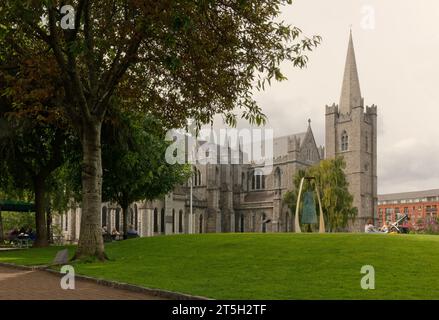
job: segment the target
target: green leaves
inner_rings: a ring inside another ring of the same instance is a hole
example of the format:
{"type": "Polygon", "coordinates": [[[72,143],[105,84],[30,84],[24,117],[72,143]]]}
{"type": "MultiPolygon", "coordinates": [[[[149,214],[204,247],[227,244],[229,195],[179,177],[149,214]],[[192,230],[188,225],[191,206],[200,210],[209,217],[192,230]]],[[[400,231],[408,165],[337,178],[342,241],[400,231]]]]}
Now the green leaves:
{"type": "Polygon", "coordinates": [[[152,117],[136,113],[124,113],[115,115],[119,120],[117,124],[106,123],[103,130],[103,168],[104,172],[103,181],[103,193],[105,201],[113,201],[122,206],[145,199],[153,199],[172,191],[175,186],[187,180],[189,172],[185,165],[170,165],[165,162],[165,151],[169,144],[164,140],[165,134],[161,122],[152,117]]]}

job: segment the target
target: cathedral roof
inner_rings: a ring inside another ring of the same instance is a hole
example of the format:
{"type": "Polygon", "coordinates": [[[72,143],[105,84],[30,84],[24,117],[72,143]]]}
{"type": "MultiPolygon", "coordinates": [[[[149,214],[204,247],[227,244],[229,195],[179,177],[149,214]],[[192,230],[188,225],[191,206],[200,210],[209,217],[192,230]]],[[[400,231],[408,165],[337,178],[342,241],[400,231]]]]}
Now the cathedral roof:
{"type": "Polygon", "coordinates": [[[301,145],[304,140],[306,136],[307,132],[300,132],[302,133],[292,134],[288,135],[275,138],[274,137],[273,144],[273,154],[274,158],[282,157],[283,156],[288,154],[289,147],[289,141],[298,141],[300,145],[301,145]]]}
{"type": "Polygon", "coordinates": [[[359,106],[362,104],[362,100],[359,79],[354,48],[352,35],[351,31],[350,35],[345,67],[339,109],[341,113],[350,113],[351,109],[359,106]]]}

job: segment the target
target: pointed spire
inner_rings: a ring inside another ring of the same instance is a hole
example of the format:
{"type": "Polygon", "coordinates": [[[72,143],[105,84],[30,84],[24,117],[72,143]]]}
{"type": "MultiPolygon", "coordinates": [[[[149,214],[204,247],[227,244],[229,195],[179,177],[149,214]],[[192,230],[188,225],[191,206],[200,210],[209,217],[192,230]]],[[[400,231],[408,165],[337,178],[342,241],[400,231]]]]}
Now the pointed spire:
{"type": "Polygon", "coordinates": [[[339,109],[341,113],[350,113],[351,109],[359,106],[362,104],[362,100],[359,80],[357,68],[354,48],[352,34],[352,29],[350,35],[347,55],[341,94],[339,109]]]}

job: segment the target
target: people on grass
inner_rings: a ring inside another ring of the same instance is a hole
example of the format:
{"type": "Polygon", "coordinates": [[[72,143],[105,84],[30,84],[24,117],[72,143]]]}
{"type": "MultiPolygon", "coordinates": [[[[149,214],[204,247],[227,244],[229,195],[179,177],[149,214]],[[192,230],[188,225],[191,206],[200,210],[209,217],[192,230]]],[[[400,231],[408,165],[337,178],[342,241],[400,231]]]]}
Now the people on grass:
{"type": "Polygon", "coordinates": [[[111,234],[113,240],[116,240],[119,236],[120,238],[120,232],[115,228],[113,228],[111,234]]]}
{"type": "Polygon", "coordinates": [[[138,232],[134,229],[132,225],[130,225],[128,226],[127,235],[134,236],[138,236],[138,232]]]}
{"type": "Polygon", "coordinates": [[[368,219],[366,224],[365,227],[365,233],[388,233],[388,228],[386,224],[385,227],[387,228],[384,228],[384,225],[382,228],[378,228],[373,225],[373,221],[372,219],[368,219]]]}

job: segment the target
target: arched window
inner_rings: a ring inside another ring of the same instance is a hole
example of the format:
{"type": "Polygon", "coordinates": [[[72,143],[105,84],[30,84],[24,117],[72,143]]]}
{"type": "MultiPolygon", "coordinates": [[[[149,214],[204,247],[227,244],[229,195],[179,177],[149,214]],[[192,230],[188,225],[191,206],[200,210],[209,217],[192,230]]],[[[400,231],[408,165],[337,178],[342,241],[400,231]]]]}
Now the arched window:
{"type": "Polygon", "coordinates": [[[68,231],[68,213],[66,213],[65,222],[65,229],[63,230],[68,231]]]}
{"type": "MultiPolygon", "coordinates": [[[[107,208],[105,205],[102,209],[101,226],[103,227],[107,225],[107,208]]],[[[110,229],[109,231],[111,231],[110,229]]]]}
{"type": "Polygon", "coordinates": [[[347,130],[343,131],[341,138],[341,151],[347,151],[349,147],[349,138],[347,132],[345,131],[347,130]]]}
{"type": "Polygon", "coordinates": [[[165,209],[163,208],[162,207],[160,220],[161,224],[160,223],[161,228],[160,232],[163,233],[165,233],[165,209]]]}
{"type": "Polygon", "coordinates": [[[199,217],[199,233],[203,233],[203,216],[202,213],[199,217]]]}
{"type": "Polygon", "coordinates": [[[240,217],[240,232],[244,232],[244,214],[241,214],[240,217]]]}
{"type": "Polygon", "coordinates": [[[183,212],[181,209],[179,212],[179,233],[183,233],[183,212]]]}
{"type": "Polygon", "coordinates": [[[175,233],[175,209],[172,209],[172,233],[175,233]]]}
{"type": "Polygon", "coordinates": [[[276,187],[280,189],[282,184],[281,177],[281,171],[279,167],[278,166],[275,172],[275,175],[276,187]]]}
{"type": "Polygon", "coordinates": [[[198,170],[198,186],[201,186],[201,172],[202,171],[198,170]]]}
{"type": "Polygon", "coordinates": [[[134,213],[132,208],[130,206],[129,211],[129,217],[130,225],[133,226],[134,222],[134,213]]]}
{"type": "Polygon", "coordinates": [[[135,227],[134,225],[135,230],[138,230],[139,229],[138,224],[138,209],[137,204],[134,205],[135,219],[135,227]]]}
{"type": "Polygon", "coordinates": [[[153,224],[153,230],[156,234],[158,231],[158,212],[157,208],[154,209],[153,224]]]}
{"type": "Polygon", "coordinates": [[[244,186],[245,184],[245,175],[242,171],[241,178],[241,185],[244,186]]]}
{"type": "Polygon", "coordinates": [[[115,220],[115,227],[118,232],[120,229],[120,208],[118,208],[116,209],[115,220]]]}
{"type": "Polygon", "coordinates": [[[193,186],[197,186],[198,178],[198,172],[196,168],[195,169],[193,175],[193,186]]]}

